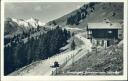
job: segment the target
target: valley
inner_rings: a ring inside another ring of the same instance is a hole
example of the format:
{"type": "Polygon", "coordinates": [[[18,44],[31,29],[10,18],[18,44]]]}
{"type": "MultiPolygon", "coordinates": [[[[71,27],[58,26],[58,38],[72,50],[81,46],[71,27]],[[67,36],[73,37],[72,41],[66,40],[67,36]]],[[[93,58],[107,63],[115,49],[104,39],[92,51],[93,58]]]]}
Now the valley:
{"type": "Polygon", "coordinates": [[[5,75],[10,76],[32,76],[30,75],[38,76],[42,75],[46,76],[69,75],[101,75],[100,72],[105,72],[104,76],[105,75],[114,75],[116,74],[109,74],[109,72],[118,72],[120,73],[116,75],[121,75],[123,74],[123,21],[123,4],[121,3],[100,3],[98,2],[94,3],[89,3],[84,5],[68,14],[66,14],[63,16],[54,20],[50,21],[47,23],[43,23],[39,20],[35,18],[31,18],[26,20],[24,19],[5,18],[4,39],[4,63],[5,75]],[[54,67],[54,62],[58,62],[59,63],[59,67],[54,67]],[[103,34],[99,34],[98,35],[99,31],[106,31],[101,33],[103,34]],[[90,28],[90,22],[91,24],[92,26],[90,28]],[[96,24],[92,25],[94,22],[96,24]],[[98,25],[101,24],[100,26],[98,25]]]}

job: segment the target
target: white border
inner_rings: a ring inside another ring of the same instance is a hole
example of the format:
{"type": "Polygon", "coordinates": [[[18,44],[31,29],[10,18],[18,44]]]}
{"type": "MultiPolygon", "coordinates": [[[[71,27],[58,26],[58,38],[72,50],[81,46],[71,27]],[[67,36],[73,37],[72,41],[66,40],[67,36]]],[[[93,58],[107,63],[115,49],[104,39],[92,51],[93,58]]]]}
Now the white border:
{"type": "Polygon", "coordinates": [[[1,67],[2,65],[1,70],[1,77],[2,81],[50,81],[48,80],[55,81],[71,81],[69,80],[73,81],[71,80],[75,81],[96,80],[126,80],[127,78],[127,36],[128,38],[127,33],[127,22],[128,24],[127,20],[128,16],[127,18],[127,0],[3,0],[5,1],[1,1],[1,67]],[[124,68],[123,72],[124,72],[123,76],[108,76],[110,75],[104,76],[98,76],[100,75],[96,76],[4,76],[3,73],[4,73],[3,68],[3,58],[2,58],[4,53],[3,44],[4,46],[3,42],[4,42],[3,40],[4,36],[3,38],[4,34],[4,3],[7,2],[20,2],[18,3],[23,2],[124,2],[124,49],[123,53],[124,51],[124,57],[123,55],[124,59],[124,68]]]}

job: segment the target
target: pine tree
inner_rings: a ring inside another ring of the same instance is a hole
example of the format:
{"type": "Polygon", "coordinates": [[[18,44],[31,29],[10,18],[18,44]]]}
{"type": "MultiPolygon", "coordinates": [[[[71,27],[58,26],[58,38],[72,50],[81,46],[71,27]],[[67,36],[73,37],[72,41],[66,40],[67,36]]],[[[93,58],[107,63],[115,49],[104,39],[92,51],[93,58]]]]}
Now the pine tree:
{"type": "MultiPolygon", "coordinates": [[[[4,64],[5,68],[5,74],[8,74],[14,71],[15,70],[20,68],[33,62],[34,61],[46,59],[49,57],[50,57],[60,52],[60,50],[59,49],[67,44],[67,41],[70,37],[70,32],[65,29],[66,30],[62,30],[58,25],[57,28],[50,30],[46,33],[42,34],[39,35],[37,39],[37,37],[30,37],[30,36],[28,37],[29,32],[27,33],[28,32],[23,32],[23,34],[15,37],[10,40],[5,39],[8,41],[6,42],[10,41],[10,47],[5,47],[4,51],[5,55],[4,59],[5,65],[4,64]],[[23,39],[22,41],[23,35],[25,36],[26,34],[27,38],[28,38],[26,43],[24,43],[23,39]],[[13,42],[17,40],[18,41],[19,39],[19,42],[13,42]],[[13,39],[14,41],[12,41],[13,39]]],[[[34,30],[32,29],[29,31],[31,32],[34,30]]]]}
{"type": "Polygon", "coordinates": [[[71,50],[75,50],[76,45],[74,41],[74,39],[71,44],[71,50]]]}
{"type": "Polygon", "coordinates": [[[54,21],[53,20],[53,25],[57,25],[58,24],[54,21]]]}

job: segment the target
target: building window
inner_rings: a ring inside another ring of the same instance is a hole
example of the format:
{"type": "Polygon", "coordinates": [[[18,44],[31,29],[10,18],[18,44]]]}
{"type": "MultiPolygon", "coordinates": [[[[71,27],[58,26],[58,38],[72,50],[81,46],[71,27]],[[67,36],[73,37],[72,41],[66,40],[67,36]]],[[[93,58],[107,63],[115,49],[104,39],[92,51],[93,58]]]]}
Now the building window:
{"type": "Polygon", "coordinates": [[[102,40],[101,45],[102,46],[104,46],[104,40],[102,40]]]}
{"type": "Polygon", "coordinates": [[[90,34],[92,34],[92,31],[87,32],[90,34]]]}
{"type": "Polygon", "coordinates": [[[108,31],[109,34],[113,33],[111,32],[113,31],[108,31]]]}

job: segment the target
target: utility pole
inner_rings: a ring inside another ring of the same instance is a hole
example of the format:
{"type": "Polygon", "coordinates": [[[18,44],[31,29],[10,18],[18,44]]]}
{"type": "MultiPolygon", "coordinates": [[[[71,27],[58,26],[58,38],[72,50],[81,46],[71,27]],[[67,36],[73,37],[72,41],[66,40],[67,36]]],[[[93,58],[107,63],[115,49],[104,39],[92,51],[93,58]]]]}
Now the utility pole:
{"type": "Polygon", "coordinates": [[[67,56],[66,59],[66,63],[67,65],[68,58],[67,56]]]}

